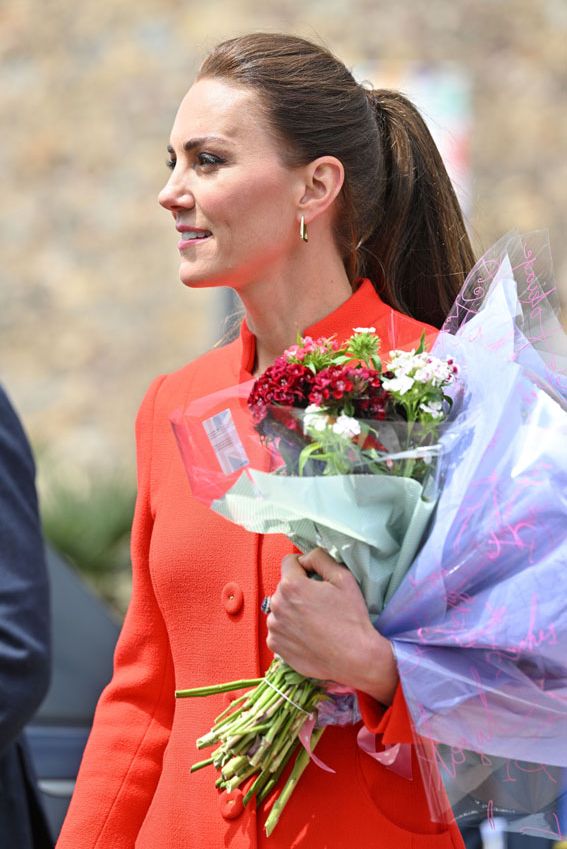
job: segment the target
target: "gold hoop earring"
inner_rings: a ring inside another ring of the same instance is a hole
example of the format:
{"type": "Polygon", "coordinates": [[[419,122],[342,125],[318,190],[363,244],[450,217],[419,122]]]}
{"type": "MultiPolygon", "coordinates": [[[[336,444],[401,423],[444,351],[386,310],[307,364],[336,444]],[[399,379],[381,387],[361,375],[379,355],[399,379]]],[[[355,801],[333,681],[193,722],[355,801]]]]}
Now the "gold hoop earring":
{"type": "Polygon", "coordinates": [[[302,241],[308,242],[308,234],[307,225],[305,221],[305,218],[302,214],[300,221],[299,231],[299,235],[302,241]]]}

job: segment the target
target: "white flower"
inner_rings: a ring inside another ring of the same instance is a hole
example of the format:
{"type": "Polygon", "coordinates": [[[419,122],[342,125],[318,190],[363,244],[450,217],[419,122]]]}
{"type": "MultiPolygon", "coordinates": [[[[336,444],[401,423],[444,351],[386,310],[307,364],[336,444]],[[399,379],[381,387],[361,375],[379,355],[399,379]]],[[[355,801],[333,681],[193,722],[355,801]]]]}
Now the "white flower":
{"type": "Polygon", "coordinates": [[[393,362],[399,360],[400,362],[404,362],[409,360],[413,360],[415,356],[415,349],[411,349],[410,351],[394,350],[389,352],[390,361],[393,362]]]}
{"type": "Polygon", "coordinates": [[[382,382],[383,387],[388,391],[394,392],[403,395],[413,387],[414,379],[404,374],[400,374],[396,377],[391,379],[384,379],[382,382]]]}
{"type": "Polygon", "coordinates": [[[357,328],[353,328],[353,332],[356,333],[375,333],[376,331],[375,327],[355,327],[357,328]]]}
{"type": "Polygon", "coordinates": [[[350,438],[359,435],[361,430],[359,422],[354,418],[341,414],[336,420],[332,427],[333,432],[338,435],[350,438]]]}
{"type": "Polygon", "coordinates": [[[433,379],[434,375],[432,370],[430,366],[424,366],[424,367],[417,369],[414,375],[415,380],[421,383],[429,383],[433,379]]]}
{"type": "Polygon", "coordinates": [[[420,410],[431,415],[432,418],[441,418],[443,414],[443,409],[441,401],[433,401],[429,404],[425,403],[420,403],[420,410]]]}
{"type": "Polygon", "coordinates": [[[305,434],[309,430],[319,431],[320,432],[326,429],[328,418],[322,408],[315,404],[311,404],[306,408],[303,420],[303,430],[305,434]]]}
{"type": "Polygon", "coordinates": [[[442,360],[438,358],[430,356],[428,362],[429,367],[432,372],[432,377],[431,379],[434,384],[440,386],[451,382],[457,372],[457,369],[452,359],[446,360],[442,360]]]}
{"type": "MultiPolygon", "coordinates": [[[[385,370],[393,373],[396,378],[400,379],[405,377],[412,378],[416,381],[423,384],[430,384],[434,386],[442,386],[451,382],[458,371],[453,360],[442,360],[429,354],[425,351],[417,354],[413,351],[406,352],[395,350],[390,352],[390,359],[385,370]]],[[[400,389],[399,386],[391,385],[387,387],[404,394],[410,387],[405,380],[403,385],[407,385],[407,389],[400,389]]]]}
{"type": "Polygon", "coordinates": [[[393,372],[397,377],[408,374],[420,365],[419,356],[412,351],[408,352],[400,351],[390,352],[390,359],[385,370],[393,372]]]}

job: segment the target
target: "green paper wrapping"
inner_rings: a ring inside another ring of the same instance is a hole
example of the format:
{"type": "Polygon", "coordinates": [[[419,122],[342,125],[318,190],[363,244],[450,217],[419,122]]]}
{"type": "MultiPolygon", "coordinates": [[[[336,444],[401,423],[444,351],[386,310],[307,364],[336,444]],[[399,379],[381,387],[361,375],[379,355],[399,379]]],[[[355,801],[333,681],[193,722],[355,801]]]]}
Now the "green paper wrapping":
{"type": "Polygon", "coordinates": [[[322,547],[334,558],[347,566],[357,580],[365,599],[371,619],[376,617],[395,592],[414,559],[435,506],[435,500],[425,499],[422,484],[410,478],[381,475],[341,475],[309,478],[277,475],[248,468],[224,496],[214,501],[211,506],[217,513],[254,533],[267,534],[274,533],[287,535],[299,549],[305,553],[316,547],[322,547]]]}

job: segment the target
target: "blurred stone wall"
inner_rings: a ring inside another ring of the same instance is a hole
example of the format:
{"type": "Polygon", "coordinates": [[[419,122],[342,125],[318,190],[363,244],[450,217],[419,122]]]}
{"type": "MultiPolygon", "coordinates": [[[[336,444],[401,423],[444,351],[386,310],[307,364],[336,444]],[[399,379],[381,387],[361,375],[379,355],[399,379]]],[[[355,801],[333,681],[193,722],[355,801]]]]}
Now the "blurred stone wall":
{"type": "Polygon", "coordinates": [[[152,376],[176,368],[210,346],[220,334],[221,303],[218,293],[188,291],[178,282],[176,236],[168,216],[156,204],[156,194],[166,178],[165,147],[175,109],[206,49],[225,37],[256,29],[283,30],[324,41],[350,65],[378,60],[388,65],[454,63],[470,77],[473,95],[472,153],[473,191],[470,225],[477,248],[485,247],[509,229],[550,228],[558,278],[567,279],[565,220],[567,201],[565,58],[567,7],[565,0],[395,0],[281,0],[268,6],[247,0],[202,3],[177,0],[6,0],[0,7],[1,208],[0,213],[0,376],[20,410],[43,463],[79,477],[88,469],[132,468],[134,454],[132,432],[135,411],[152,376]]]}

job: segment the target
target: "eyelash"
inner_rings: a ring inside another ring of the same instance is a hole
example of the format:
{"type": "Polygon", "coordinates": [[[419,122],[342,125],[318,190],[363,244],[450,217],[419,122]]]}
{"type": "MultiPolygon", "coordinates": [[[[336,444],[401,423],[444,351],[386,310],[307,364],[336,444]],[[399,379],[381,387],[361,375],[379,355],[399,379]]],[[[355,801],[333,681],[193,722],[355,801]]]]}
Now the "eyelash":
{"type": "MultiPolygon", "coordinates": [[[[197,155],[197,160],[196,164],[200,167],[214,167],[222,164],[225,162],[222,158],[210,153],[202,152],[197,155]],[[201,161],[204,159],[209,161],[201,161]]],[[[166,161],[166,166],[171,170],[173,170],[177,161],[171,158],[166,161]]]]}

